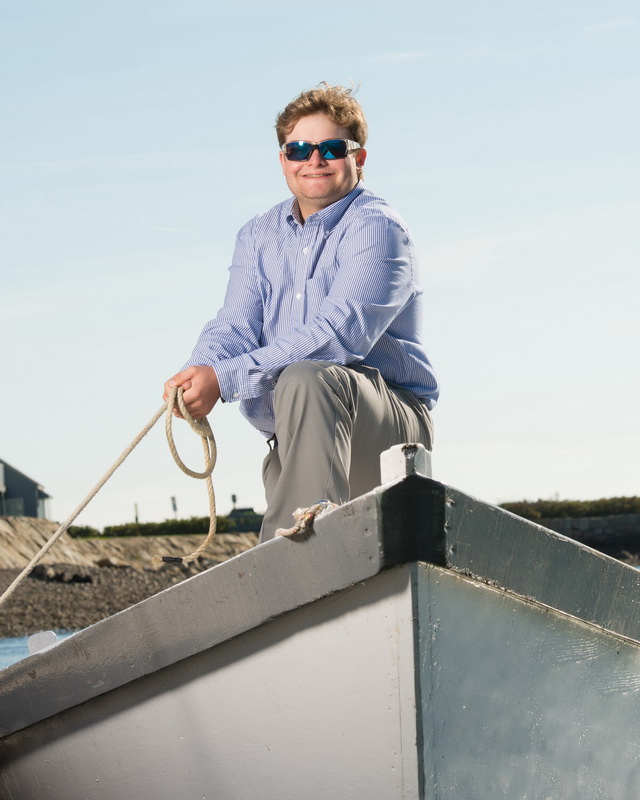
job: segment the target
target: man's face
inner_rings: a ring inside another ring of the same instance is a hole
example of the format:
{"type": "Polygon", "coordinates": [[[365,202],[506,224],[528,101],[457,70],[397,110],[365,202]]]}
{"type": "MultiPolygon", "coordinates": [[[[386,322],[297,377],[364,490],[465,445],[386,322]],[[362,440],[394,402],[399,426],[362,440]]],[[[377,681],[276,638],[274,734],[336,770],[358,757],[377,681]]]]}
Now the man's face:
{"type": "MultiPolygon", "coordinates": [[[[363,148],[342,159],[325,160],[316,148],[308,160],[303,162],[289,161],[280,152],[280,159],[288,187],[298,201],[303,219],[341,199],[353,189],[358,181],[357,169],[363,167],[367,153],[363,148]]],[[[285,142],[304,141],[315,143],[329,139],[351,139],[348,130],[337,125],[326,115],[320,113],[301,118],[292,130],[286,137],[285,142]]]]}

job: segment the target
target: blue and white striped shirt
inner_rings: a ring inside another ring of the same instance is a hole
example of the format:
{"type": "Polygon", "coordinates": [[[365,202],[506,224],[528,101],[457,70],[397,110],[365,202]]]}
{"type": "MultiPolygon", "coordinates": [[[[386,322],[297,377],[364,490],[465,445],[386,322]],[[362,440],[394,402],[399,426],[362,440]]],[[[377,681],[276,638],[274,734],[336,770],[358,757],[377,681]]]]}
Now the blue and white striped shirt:
{"type": "Polygon", "coordinates": [[[360,363],[378,369],[386,381],[408,389],[432,408],[438,397],[438,383],[419,336],[422,319],[422,291],[417,284],[415,248],[404,222],[385,201],[358,184],[349,194],[306,219],[303,225],[299,218],[294,197],[249,221],[238,233],[224,305],[215,318],[206,324],[186,366],[207,365],[215,369],[224,401],[240,400],[242,414],[268,437],[274,433],[273,391],[280,373],[289,364],[303,360],[326,361],[342,364],[360,363]]]}

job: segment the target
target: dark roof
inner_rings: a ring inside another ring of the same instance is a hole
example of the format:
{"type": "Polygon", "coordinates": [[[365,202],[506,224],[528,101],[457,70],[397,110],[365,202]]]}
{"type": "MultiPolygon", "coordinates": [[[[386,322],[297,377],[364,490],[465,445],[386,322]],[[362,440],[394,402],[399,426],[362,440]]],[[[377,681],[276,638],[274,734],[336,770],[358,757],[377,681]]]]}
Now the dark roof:
{"type": "Polygon", "coordinates": [[[14,467],[5,460],[0,457],[0,464],[2,464],[22,478],[32,483],[36,486],[39,493],[42,498],[49,498],[50,496],[44,490],[43,486],[37,481],[31,478],[21,471],[14,467]]]}

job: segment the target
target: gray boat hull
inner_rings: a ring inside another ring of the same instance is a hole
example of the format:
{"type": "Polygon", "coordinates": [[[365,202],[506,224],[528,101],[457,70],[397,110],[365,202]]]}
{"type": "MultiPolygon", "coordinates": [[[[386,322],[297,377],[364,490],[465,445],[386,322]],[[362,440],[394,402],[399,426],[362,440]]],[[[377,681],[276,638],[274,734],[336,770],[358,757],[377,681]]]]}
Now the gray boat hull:
{"type": "Polygon", "coordinates": [[[637,573],[629,567],[427,479],[412,477],[359,499],[316,522],[316,533],[304,541],[274,540],[121,613],[9,669],[1,674],[0,796],[5,800],[165,799],[315,798],[417,798],[575,800],[640,797],[640,648],[635,610],[640,599],[637,573]],[[565,574],[580,563],[581,575],[565,574]]]}

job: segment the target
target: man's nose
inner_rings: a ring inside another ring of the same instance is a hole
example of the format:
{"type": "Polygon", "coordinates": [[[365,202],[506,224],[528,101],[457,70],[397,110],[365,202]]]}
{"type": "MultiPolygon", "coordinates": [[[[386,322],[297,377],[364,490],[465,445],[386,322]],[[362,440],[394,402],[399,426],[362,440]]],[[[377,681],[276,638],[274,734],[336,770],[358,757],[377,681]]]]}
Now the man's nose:
{"type": "Polygon", "coordinates": [[[312,152],[307,162],[316,166],[322,164],[326,164],[326,158],[325,160],[316,147],[312,152]]]}

